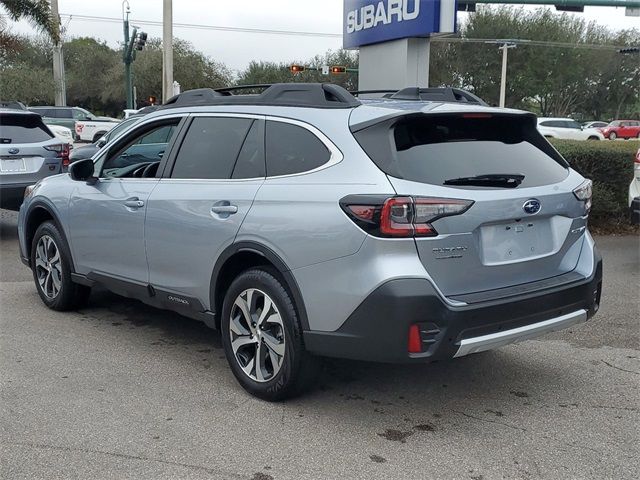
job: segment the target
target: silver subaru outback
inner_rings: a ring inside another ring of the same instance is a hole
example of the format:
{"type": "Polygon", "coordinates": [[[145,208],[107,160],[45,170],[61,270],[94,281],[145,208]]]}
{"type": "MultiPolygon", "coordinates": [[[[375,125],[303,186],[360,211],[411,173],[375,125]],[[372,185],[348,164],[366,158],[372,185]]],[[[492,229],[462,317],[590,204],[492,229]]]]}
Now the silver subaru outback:
{"type": "Polygon", "coordinates": [[[32,269],[37,291],[46,306],[60,311],[79,307],[97,285],[157,307],[173,310],[220,330],[227,359],[236,378],[247,391],[263,399],[277,400],[296,395],[312,383],[322,355],[385,362],[421,362],[467,355],[533,337],[588,320],[599,308],[603,264],[586,226],[591,203],[591,182],[577,173],[537,131],[535,115],[521,111],[493,108],[451,89],[435,101],[421,89],[408,89],[376,99],[360,100],[333,84],[275,84],[254,95],[235,89],[201,89],[182,93],[111,141],[91,159],[73,162],[68,173],[44,179],[31,188],[18,216],[22,260],[32,269]]]}
{"type": "MultiPolygon", "coordinates": [[[[69,145],[56,137],[38,114],[23,110],[4,108],[0,108],[0,208],[14,210],[18,210],[22,202],[26,188],[41,179],[65,171],[69,162],[69,145]]],[[[20,102],[4,102],[18,104],[20,102]]]]}

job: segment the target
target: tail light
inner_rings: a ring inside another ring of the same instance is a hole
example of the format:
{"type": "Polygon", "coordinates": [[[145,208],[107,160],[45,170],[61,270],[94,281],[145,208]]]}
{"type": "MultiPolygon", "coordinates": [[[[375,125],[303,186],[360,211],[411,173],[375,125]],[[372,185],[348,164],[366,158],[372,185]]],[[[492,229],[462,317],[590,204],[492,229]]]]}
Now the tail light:
{"type": "Polygon", "coordinates": [[[389,197],[385,196],[351,195],[340,200],[340,205],[347,215],[359,226],[369,234],[380,237],[402,238],[413,237],[430,237],[439,235],[431,223],[443,217],[461,214],[468,210],[474,202],[469,200],[441,198],[399,196],[389,197]]]}
{"type": "Polygon", "coordinates": [[[58,158],[61,158],[62,162],[62,166],[66,168],[69,164],[70,145],[65,143],[66,144],[62,144],[43,147],[47,150],[56,152],[58,158]]]}
{"type": "Polygon", "coordinates": [[[587,213],[589,212],[592,204],[592,180],[586,180],[581,184],[577,188],[573,190],[574,196],[579,200],[585,202],[585,209],[587,213]]]}

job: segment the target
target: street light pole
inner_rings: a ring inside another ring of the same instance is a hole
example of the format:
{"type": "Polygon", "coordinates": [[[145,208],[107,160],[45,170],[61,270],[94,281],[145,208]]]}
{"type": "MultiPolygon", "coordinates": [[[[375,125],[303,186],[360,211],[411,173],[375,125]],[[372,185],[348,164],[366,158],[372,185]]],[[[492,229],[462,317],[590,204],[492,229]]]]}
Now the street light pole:
{"type": "Polygon", "coordinates": [[[172,33],[172,0],[163,0],[163,63],[162,74],[163,82],[162,99],[163,103],[173,96],[173,56],[172,33]]]}
{"type": "Polygon", "coordinates": [[[502,50],[502,62],[501,83],[500,90],[499,107],[503,108],[505,107],[506,91],[507,61],[508,53],[508,48],[515,48],[516,44],[505,43],[498,48],[502,50]]]}

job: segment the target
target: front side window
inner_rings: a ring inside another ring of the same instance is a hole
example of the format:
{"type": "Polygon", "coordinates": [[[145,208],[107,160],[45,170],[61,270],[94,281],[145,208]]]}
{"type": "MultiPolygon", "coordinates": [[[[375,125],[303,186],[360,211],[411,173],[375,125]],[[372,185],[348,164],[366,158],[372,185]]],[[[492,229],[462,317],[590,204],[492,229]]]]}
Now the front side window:
{"type": "MultiPolygon", "coordinates": [[[[171,178],[192,179],[228,179],[232,177],[233,170],[252,125],[255,121],[249,118],[213,117],[196,117],[191,124],[183,140],[171,174],[171,178]]],[[[253,147],[255,152],[257,142],[255,142],[253,147]]]]}
{"type": "Polygon", "coordinates": [[[271,177],[301,173],[313,170],[327,163],[331,157],[331,153],[318,137],[305,128],[293,124],[275,121],[268,121],[266,129],[266,151],[267,175],[271,177]]]}
{"type": "Polygon", "coordinates": [[[74,111],[73,112],[69,111],[65,111],[65,117],[67,118],[71,118],[73,114],[73,116],[74,120],[86,120],[87,118],[91,119],[92,115],[87,111],[83,109],[77,108],[72,110],[74,111]]]}
{"type": "Polygon", "coordinates": [[[135,133],[123,140],[122,144],[113,146],[105,158],[100,170],[100,177],[107,178],[154,177],[159,164],[166,152],[180,119],[174,119],[166,121],[159,125],[145,126],[140,129],[139,133],[135,133]]]}

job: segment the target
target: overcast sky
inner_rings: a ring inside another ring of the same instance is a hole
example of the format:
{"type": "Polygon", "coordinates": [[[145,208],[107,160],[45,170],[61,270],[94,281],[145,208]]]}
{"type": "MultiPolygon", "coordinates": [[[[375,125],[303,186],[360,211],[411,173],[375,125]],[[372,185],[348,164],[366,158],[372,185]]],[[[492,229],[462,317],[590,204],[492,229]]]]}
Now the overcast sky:
{"type": "MultiPolygon", "coordinates": [[[[342,0],[174,0],[173,24],[190,24],[342,34],[342,0]]],[[[242,33],[180,27],[175,26],[173,35],[189,41],[199,50],[236,71],[245,68],[251,60],[279,61],[305,60],[329,49],[339,49],[342,42],[341,37],[327,37],[295,36],[258,33],[242,33]]],[[[76,16],[95,16],[122,19],[122,2],[118,0],[59,0],[59,12],[73,17],[63,16],[63,24],[67,24],[67,37],[90,36],[105,40],[113,47],[123,38],[122,24],[116,21],[83,19],[76,16]]],[[[584,14],[577,14],[589,21],[594,20],[612,29],[640,28],[640,17],[626,17],[623,8],[601,7],[586,7],[584,14]]],[[[162,0],[130,0],[131,14],[130,19],[142,21],[162,21],[162,0]]],[[[161,36],[161,26],[139,24],[151,36],[161,36]]],[[[26,22],[11,25],[14,31],[22,33],[34,32],[26,22]]],[[[461,19],[466,18],[466,14],[460,14],[461,19]]]]}

